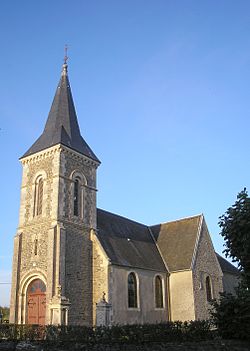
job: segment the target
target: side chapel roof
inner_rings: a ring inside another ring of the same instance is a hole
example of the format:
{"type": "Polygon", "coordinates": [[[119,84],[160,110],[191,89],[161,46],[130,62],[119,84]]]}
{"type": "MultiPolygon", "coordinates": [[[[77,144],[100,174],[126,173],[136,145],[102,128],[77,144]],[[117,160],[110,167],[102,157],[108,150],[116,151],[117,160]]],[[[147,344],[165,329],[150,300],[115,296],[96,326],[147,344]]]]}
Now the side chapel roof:
{"type": "Polygon", "coordinates": [[[216,254],[217,258],[221,267],[223,273],[228,273],[239,276],[240,275],[240,271],[232,264],[224,258],[217,253],[216,254]]]}
{"type": "Polygon", "coordinates": [[[192,260],[196,244],[197,237],[199,233],[200,223],[202,219],[203,215],[198,215],[196,216],[178,220],[156,225],[150,227],[156,241],[163,257],[167,265],[170,272],[188,269],[191,269],[192,260]]]}
{"type": "Polygon", "coordinates": [[[82,137],[80,131],[78,123],[72,95],[67,70],[67,64],[64,63],[61,76],[55,95],[47,120],[44,130],[42,134],[21,158],[23,158],[57,144],[62,144],[100,163],[100,162],[94,153],[82,137]]]}

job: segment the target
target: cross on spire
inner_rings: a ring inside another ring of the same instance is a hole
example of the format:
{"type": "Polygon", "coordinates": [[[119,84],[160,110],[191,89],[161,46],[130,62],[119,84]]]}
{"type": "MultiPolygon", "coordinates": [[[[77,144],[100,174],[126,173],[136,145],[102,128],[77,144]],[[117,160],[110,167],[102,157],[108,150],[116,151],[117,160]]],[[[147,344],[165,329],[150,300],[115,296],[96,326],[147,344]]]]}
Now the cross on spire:
{"type": "Polygon", "coordinates": [[[64,63],[66,66],[68,58],[67,54],[68,50],[68,46],[66,43],[65,45],[64,52],[65,50],[64,63]]]}

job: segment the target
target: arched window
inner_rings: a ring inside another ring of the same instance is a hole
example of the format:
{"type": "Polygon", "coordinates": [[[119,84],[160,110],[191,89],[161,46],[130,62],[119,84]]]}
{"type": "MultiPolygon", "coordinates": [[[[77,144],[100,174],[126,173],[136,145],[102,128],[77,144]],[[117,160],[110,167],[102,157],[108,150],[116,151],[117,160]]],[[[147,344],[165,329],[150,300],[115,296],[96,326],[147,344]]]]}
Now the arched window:
{"type": "Polygon", "coordinates": [[[155,307],[158,308],[163,308],[163,291],[162,280],[160,276],[156,276],[155,279],[155,307]]]}
{"type": "Polygon", "coordinates": [[[73,203],[74,211],[73,209],[74,216],[79,216],[80,212],[80,194],[81,196],[80,187],[80,183],[78,178],[77,177],[74,181],[73,199],[73,203]]]}
{"type": "Polygon", "coordinates": [[[137,300],[137,280],[135,274],[136,273],[130,273],[128,276],[128,307],[131,308],[136,308],[138,307],[137,300]]]}
{"type": "Polygon", "coordinates": [[[86,178],[83,173],[77,170],[74,170],[71,175],[70,177],[71,181],[71,195],[70,212],[70,216],[78,217],[78,219],[83,220],[84,218],[84,207],[86,192],[85,194],[87,183],[87,182],[86,178]]]}
{"type": "Polygon", "coordinates": [[[212,292],[211,281],[209,276],[207,276],[206,279],[205,283],[206,287],[206,292],[207,300],[209,303],[212,299],[212,292]]]}
{"type": "Polygon", "coordinates": [[[39,177],[36,182],[35,187],[34,208],[34,216],[38,216],[42,214],[43,195],[43,179],[40,177],[39,177]]]}

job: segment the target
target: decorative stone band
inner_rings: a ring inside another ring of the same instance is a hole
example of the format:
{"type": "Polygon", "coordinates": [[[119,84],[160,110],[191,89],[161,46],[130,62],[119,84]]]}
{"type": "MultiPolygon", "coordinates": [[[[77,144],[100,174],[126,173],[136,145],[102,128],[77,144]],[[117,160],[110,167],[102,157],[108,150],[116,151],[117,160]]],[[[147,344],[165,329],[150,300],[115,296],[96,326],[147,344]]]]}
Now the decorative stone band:
{"type": "Polygon", "coordinates": [[[31,155],[24,158],[20,158],[20,162],[23,164],[31,163],[36,162],[41,159],[49,156],[58,152],[64,152],[70,155],[73,159],[78,160],[80,159],[82,161],[87,165],[91,165],[95,167],[95,170],[100,164],[100,163],[80,153],[65,146],[61,144],[57,144],[57,145],[51,147],[31,155]]]}

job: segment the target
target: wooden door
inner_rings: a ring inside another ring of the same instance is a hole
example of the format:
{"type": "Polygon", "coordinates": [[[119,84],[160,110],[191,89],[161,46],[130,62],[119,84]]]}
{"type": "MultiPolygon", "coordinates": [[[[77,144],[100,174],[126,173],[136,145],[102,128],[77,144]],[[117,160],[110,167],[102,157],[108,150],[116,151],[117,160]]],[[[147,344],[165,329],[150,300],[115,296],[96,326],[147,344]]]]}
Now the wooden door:
{"type": "Polygon", "coordinates": [[[27,323],[30,324],[37,324],[44,325],[45,323],[46,300],[46,287],[44,283],[39,279],[36,279],[29,284],[27,295],[27,323]]]}

